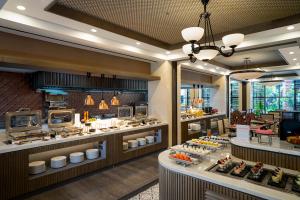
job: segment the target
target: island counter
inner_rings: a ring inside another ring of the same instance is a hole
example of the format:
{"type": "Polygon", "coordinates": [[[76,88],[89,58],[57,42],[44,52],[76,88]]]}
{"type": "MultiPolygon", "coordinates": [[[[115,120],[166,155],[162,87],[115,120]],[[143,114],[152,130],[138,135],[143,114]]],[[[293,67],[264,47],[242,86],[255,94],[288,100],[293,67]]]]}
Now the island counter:
{"type": "Polygon", "coordinates": [[[52,139],[48,141],[38,141],[27,144],[17,145],[8,145],[1,142],[0,149],[0,160],[6,162],[0,162],[0,173],[1,177],[0,182],[1,188],[0,199],[10,199],[37,189],[61,182],[90,172],[114,165],[121,162],[167,148],[168,144],[168,125],[164,123],[154,125],[146,125],[142,127],[137,127],[111,131],[106,133],[95,133],[81,136],[77,136],[66,138],[56,139],[52,139]],[[54,156],[65,156],[69,157],[69,154],[75,152],[83,152],[91,148],[98,148],[101,152],[98,158],[90,160],[86,159],[82,162],[75,164],[69,163],[64,167],[56,169],[50,168],[50,158],[54,156]],[[154,143],[123,150],[122,142],[135,138],[144,137],[148,134],[157,136],[154,143]],[[47,167],[46,172],[34,175],[29,175],[29,162],[45,159],[47,167]]]}
{"type": "MultiPolygon", "coordinates": [[[[160,200],[201,200],[208,199],[213,200],[217,199],[230,200],[259,200],[263,199],[276,200],[299,200],[300,196],[290,193],[280,191],[265,187],[246,181],[238,179],[234,177],[228,177],[207,171],[210,167],[216,163],[218,159],[225,156],[230,153],[230,147],[213,153],[199,164],[187,167],[181,166],[168,158],[169,150],[162,152],[159,156],[159,166],[160,174],[159,172],[160,200]]],[[[300,172],[287,169],[284,169],[285,172],[296,175],[300,172]]],[[[265,168],[274,169],[274,166],[264,165],[265,168]]],[[[238,162],[242,160],[234,157],[232,158],[238,162]]],[[[246,161],[247,164],[255,164],[254,162],[246,161]]]]}
{"type": "Polygon", "coordinates": [[[274,138],[272,144],[270,145],[266,143],[258,143],[257,138],[253,137],[251,141],[247,141],[236,138],[231,138],[231,144],[232,142],[231,149],[232,155],[242,159],[253,161],[260,161],[268,164],[286,168],[296,170],[300,170],[300,149],[294,147],[294,145],[287,142],[283,141],[278,138],[274,138]]]}

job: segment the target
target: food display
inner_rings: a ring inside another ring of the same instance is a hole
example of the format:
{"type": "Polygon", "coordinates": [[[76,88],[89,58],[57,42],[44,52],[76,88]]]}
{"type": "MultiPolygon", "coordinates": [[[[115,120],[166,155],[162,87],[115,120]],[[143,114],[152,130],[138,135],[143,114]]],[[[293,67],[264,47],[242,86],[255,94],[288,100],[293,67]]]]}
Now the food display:
{"type": "Polygon", "coordinates": [[[209,141],[208,141],[200,139],[193,139],[189,141],[186,142],[189,144],[201,146],[205,146],[205,147],[214,149],[219,148],[223,145],[217,142],[209,141]]]}
{"type": "Polygon", "coordinates": [[[193,160],[188,154],[184,153],[177,152],[175,151],[171,151],[169,155],[169,158],[172,160],[176,161],[177,164],[182,164],[180,165],[188,166],[192,164],[193,164],[193,160]]]}
{"type": "Polygon", "coordinates": [[[230,139],[224,137],[216,136],[202,136],[204,137],[200,137],[199,139],[207,141],[210,141],[219,143],[223,144],[221,143],[225,144],[230,143],[230,139]]]}
{"type": "Polygon", "coordinates": [[[292,190],[300,193],[300,175],[298,175],[294,178],[293,183],[292,190]]]}
{"type": "Polygon", "coordinates": [[[234,168],[231,174],[236,176],[243,177],[249,172],[249,168],[243,160],[242,162],[241,162],[236,166],[234,168]]]}
{"type": "Polygon", "coordinates": [[[287,138],[287,142],[291,143],[292,144],[300,145],[300,136],[290,136],[288,137],[287,138]]]}
{"type": "Polygon", "coordinates": [[[257,162],[255,166],[252,167],[249,174],[247,178],[255,181],[260,182],[262,181],[266,174],[266,170],[265,172],[263,168],[263,163],[261,162],[257,162]]]}
{"type": "Polygon", "coordinates": [[[227,173],[235,166],[230,156],[228,156],[223,159],[218,160],[217,163],[218,166],[217,171],[225,173],[227,173]]]}
{"type": "Polygon", "coordinates": [[[177,145],[173,147],[171,147],[171,149],[176,151],[188,153],[195,155],[202,156],[204,156],[210,153],[212,151],[204,147],[195,146],[187,144],[183,144],[181,145],[177,145]]]}
{"type": "Polygon", "coordinates": [[[287,176],[286,176],[281,168],[277,167],[272,173],[272,175],[269,180],[268,183],[268,184],[276,187],[285,188],[287,180],[287,176]]]}

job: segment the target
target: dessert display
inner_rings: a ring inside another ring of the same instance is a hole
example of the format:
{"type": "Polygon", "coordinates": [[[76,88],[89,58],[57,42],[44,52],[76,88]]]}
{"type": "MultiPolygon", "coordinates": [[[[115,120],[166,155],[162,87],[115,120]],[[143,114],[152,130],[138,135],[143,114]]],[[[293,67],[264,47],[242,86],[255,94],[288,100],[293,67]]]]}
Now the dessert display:
{"type": "Polygon", "coordinates": [[[231,174],[236,176],[243,177],[249,172],[249,168],[248,167],[244,161],[240,162],[237,166],[235,166],[232,172],[231,173],[231,174]]]}
{"type": "Polygon", "coordinates": [[[292,144],[300,145],[300,136],[290,136],[288,137],[287,138],[287,142],[291,143],[292,144]]]}
{"type": "Polygon", "coordinates": [[[300,175],[298,175],[294,178],[293,183],[292,190],[300,193],[300,175]]]}
{"type": "Polygon", "coordinates": [[[255,181],[260,182],[262,181],[266,174],[266,172],[267,171],[263,170],[263,163],[261,162],[257,162],[255,166],[252,167],[249,174],[247,178],[255,181]]]}
{"type": "Polygon", "coordinates": [[[95,159],[99,157],[99,149],[87,149],[86,151],[86,155],[87,159],[91,160],[94,159],[95,159]]]}
{"type": "Polygon", "coordinates": [[[169,158],[172,160],[176,161],[177,164],[180,164],[186,166],[193,164],[193,160],[192,159],[188,154],[184,153],[180,153],[175,151],[171,151],[169,155],[169,158]]]}
{"type": "Polygon", "coordinates": [[[228,173],[235,165],[232,161],[231,157],[229,156],[228,156],[223,159],[218,160],[217,163],[218,166],[217,171],[225,173],[228,173]]]}
{"type": "Polygon", "coordinates": [[[32,174],[33,175],[42,173],[46,171],[46,166],[45,161],[35,161],[30,163],[29,164],[29,174],[32,174]]]}
{"type": "Polygon", "coordinates": [[[75,153],[71,153],[69,157],[70,159],[70,163],[75,163],[73,164],[78,163],[79,163],[83,161],[84,161],[84,153],[82,152],[73,152],[75,153]]]}
{"type": "Polygon", "coordinates": [[[61,168],[67,165],[67,157],[65,156],[59,156],[51,158],[51,168],[58,169],[56,168],[61,168]]]}
{"type": "Polygon", "coordinates": [[[218,143],[222,143],[227,144],[225,143],[230,143],[230,139],[224,137],[216,136],[202,136],[204,137],[200,137],[199,139],[207,141],[218,142],[218,143]]]}
{"type": "Polygon", "coordinates": [[[186,142],[193,145],[204,146],[208,148],[215,148],[213,149],[219,148],[223,145],[217,142],[209,141],[208,141],[200,139],[193,139],[189,141],[186,142]]]}
{"type": "Polygon", "coordinates": [[[270,185],[282,188],[285,188],[287,180],[287,176],[286,176],[281,168],[277,167],[272,173],[272,175],[269,180],[268,183],[270,185]]]}
{"type": "Polygon", "coordinates": [[[170,148],[175,151],[188,153],[191,154],[200,156],[204,156],[210,153],[212,151],[210,150],[205,147],[203,147],[195,146],[187,144],[183,144],[181,145],[177,145],[173,147],[170,148]]]}

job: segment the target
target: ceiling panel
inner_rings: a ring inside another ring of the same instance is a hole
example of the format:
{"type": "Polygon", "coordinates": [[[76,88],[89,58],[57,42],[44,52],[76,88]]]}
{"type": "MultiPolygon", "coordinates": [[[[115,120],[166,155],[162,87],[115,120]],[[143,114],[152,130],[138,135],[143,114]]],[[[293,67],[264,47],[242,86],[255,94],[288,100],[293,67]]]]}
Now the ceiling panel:
{"type": "MultiPolygon", "coordinates": [[[[54,6],[59,6],[73,10],[82,15],[82,19],[86,16],[92,17],[116,25],[120,27],[146,36],[171,45],[177,44],[183,42],[181,35],[181,30],[187,27],[196,25],[200,13],[204,10],[199,0],[191,0],[187,1],[179,0],[57,0],[54,6]]],[[[238,0],[213,0],[208,4],[208,9],[212,14],[211,18],[215,35],[225,33],[255,25],[267,23],[272,23],[276,20],[300,14],[300,0],[238,0]]],[[[246,32],[252,30],[243,29],[246,32]]]]}

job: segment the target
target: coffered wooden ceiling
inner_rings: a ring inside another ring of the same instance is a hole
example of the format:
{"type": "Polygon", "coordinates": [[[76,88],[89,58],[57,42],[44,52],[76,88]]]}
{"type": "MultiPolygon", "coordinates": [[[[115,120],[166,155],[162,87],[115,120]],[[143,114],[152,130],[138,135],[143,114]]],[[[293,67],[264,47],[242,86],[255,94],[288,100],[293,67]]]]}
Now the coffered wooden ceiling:
{"type": "MultiPolygon", "coordinates": [[[[101,28],[144,42],[157,46],[169,49],[180,48],[181,43],[184,42],[181,36],[181,30],[184,28],[197,25],[199,14],[203,11],[203,7],[199,0],[56,0],[48,9],[48,11],[88,24],[101,28]]],[[[211,0],[208,6],[208,11],[212,13],[211,19],[216,40],[226,34],[236,32],[240,32],[247,34],[300,22],[300,0],[211,0]]]]}

